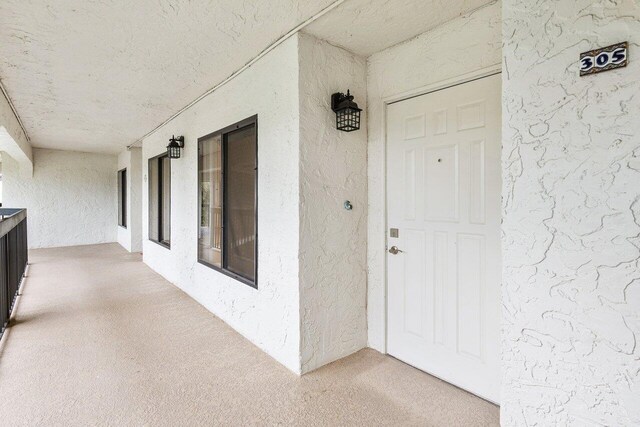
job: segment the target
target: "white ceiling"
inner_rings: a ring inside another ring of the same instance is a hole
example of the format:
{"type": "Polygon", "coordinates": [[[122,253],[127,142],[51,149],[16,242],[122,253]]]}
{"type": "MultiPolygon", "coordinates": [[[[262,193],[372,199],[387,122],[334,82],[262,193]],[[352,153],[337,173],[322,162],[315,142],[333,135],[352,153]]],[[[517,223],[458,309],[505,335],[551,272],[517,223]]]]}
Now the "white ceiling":
{"type": "Polygon", "coordinates": [[[496,0],[348,0],[305,28],[304,32],[308,33],[359,55],[367,56],[414,37],[457,17],[472,11],[496,0]]]}
{"type": "MultiPolygon", "coordinates": [[[[79,151],[116,153],[141,137],[192,101],[239,69],[279,38],[336,0],[0,0],[0,78],[24,124],[34,146],[79,151]]],[[[305,31],[360,55],[366,56],[410,38],[491,1],[489,0],[345,0],[342,4],[307,27],[305,31]]]]}
{"type": "Polygon", "coordinates": [[[243,66],[280,37],[333,2],[334,0],[86,0],[0,0],[0,78],[24,124],[34,146],[72,150],[116,153],[148,132],[187,104],[243,66]]]}

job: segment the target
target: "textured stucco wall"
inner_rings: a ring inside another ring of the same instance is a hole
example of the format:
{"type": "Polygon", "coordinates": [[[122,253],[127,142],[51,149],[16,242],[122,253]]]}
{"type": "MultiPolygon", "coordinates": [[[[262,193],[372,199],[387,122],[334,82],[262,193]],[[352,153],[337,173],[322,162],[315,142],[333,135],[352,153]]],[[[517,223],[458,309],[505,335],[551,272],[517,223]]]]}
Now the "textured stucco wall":
{"type": "Polygon", "coordinates": [[[640,425],[640,165],[640,3],[633,0],[605,1],[581,0],[542,1],[504,0],[503,127],[503,366],[502,423],[506,425],[640,425]],[[630,41],[630,62],[627,68],[582,78],[578,70],[578,53],[626,40],[630,41]]]}
{"type": "Polygon", "coordinates": [[[299,200],[298,43],[297,37],[292,37],[279,46],[229,83],[209,95],[143,141],[143,231],[144,261],[270,355],[293,371],[300,372],[300,337],[298,271],[299,200]],[[197,262],[197,138],[256,114],[258,115],[258,249],[258,290],[254,289],[197,262]],[[164,151],[172,134],[185,136],[185,148],[181,159],[172,161],[171,242],[170,250],[148,240],[148,159],[164,151]]]}
{"type": "Polygon", "coordinates": [[[368,301],[367,310],[369,347],[385,351],[385,258],[385,178],[384,99],[396,96],[434,84],[498,65],[501,61],[501,6],[498,2],[456,19],[402,44],[370,56],[367,62],[368,120],[368,198],[369,202],[368,223],[368,301]]]}
{"type": "Polygon", "coordinates": [[[245,72],[166,125],[143,142],[143,209],[144,261],[295,373],[306,372],[358,350],[366,345],[366,129],[349,135],[335,131],[335,115],[330,111],[329,98],[333,91],[352,89],[362,106],[366,106],[366,60],[309,36],[300,34],[292,37],[245,72]],[[197,262],[197,138],[254,115],[258,114],[258,249],[258,290],[253,289],[197,262]],[[172,241],[170,250],[148,241],[148,159],[166,150],[168,139],[173,134],[186,136],[183,158],[172,162],[172,241]],[[349,213],[342,206],[348,198],[355,206],[349,213]]]}
{"type": "Polygon", "coordinates": [[[25,177],[20,175],[18,163],[3,155],[4,207],[28,208],[29,248],[56,247],[111,242],[116,242],[117,207],[116,178],[117,156],[86,153],[41,149],[33,149],[34,167],[33,177],[25,177]]]}
{"type": "Polygon", "coordinates": [[[126,249],[131,252],[140,252],[142,249],[142,214],[141,210],[142,200],[142,152],[141,148],[134,147],[129,150],[125,150],[118,155],[118,170],[127,169],[127,228],[116,225],[117,229],[117,241],[126,249]]]}
{"type": "Polygon", "coordinates": [[[300,305],[302,338],[301,345],[302,371],[306,372],[352,353],[366,346],[366,246],[367,179],[366,154],[367,150],[366,125],[366,60],[303,33],[299,38],[300,90],[300,305]],[[365,111],[362,115],[362,127],[359,131],[348,133],[335,130],[335,116],[330,107],[330,95],[335,92],[346,92],[348,88],[356,97],[356,101],[365,111]],[[346,199],[352,202],[353,210],[347,212],[342,205],[346,199]]]}
{"type": "Polygon", "coordinates": [[[0,152],[4,152],[13,158],[19,164],[21,174],[25,177],[30,177],[33,172],[33,159],[32,148],[9,103],[4,95],[0,90],[0,152]]]}
{"type": "Polygon", "coordinates": [[[435,28],[449,21],[474,10],[493,0],[387,0],[383,1],[361,0],[347,0],[330,13],[307,26],[304,31],[337,46],[362,56],[366,57],[398,44],[435,28]]]}
{"type": "Polygon", "coordinates": [[[131,239],[131,252],[138,252],[142,251],[142,194],[143,190],[142,169],[142,148],[132,148],[130,151],[130,164],[131,169],[129,181],[128,203],[130,208],[129,213],[130,213],[128,221],[130,225],[131,239]]]}
{"type": "MultiPolygon", "coordinates": [[[[131,252],[131,228],[129,222],[131,218],[130,199],[128,191],[129,189],[129,177],[131,162],[131,156],[129,151],[125,150],[118,155],[117,167],[118,171],[127,168],[127,198],[126,202],[127,208],[127,228],[123,227],[116,223],[117,235],[117,242],[127,250],[131,252]]],[[[118,207],[116,203],[116,208],[118,207]]]]}

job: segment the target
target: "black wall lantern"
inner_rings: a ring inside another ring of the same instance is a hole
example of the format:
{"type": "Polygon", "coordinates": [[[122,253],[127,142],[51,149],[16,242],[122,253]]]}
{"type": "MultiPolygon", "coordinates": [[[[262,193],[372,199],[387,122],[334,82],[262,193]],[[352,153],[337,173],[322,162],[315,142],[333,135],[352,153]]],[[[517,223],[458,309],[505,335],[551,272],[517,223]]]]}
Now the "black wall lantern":
{"type": "Polygon", "coordinates": [[[349,89],[346,95],[342,93],[334,93],[331,97],[331,108],[336,114],[336,126],[338,130],[349,132],[357,130],[360,128],[360,115],[362,110],[358,107],[357,103],[353,102],[354,97],[350,94],[349,89]]]}
{"type": "Polygon", "coordinates": [[[178,137],[172,136],[169,144],[167,147],[167,154],[170,159],[177,159],[181,157],[181,150],[184,146],[184,136],[180,136],[178,137]]]}

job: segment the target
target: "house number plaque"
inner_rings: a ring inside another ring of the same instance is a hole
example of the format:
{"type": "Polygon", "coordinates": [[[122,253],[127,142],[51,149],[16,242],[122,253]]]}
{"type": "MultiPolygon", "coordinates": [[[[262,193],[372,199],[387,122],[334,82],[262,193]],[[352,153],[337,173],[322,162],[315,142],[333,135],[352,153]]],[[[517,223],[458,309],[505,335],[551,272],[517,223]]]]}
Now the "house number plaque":
{"type": "Polygon", "coordinates": [[[628,42],[620,43],[586,52],[580,54],[580,76],[584,76],[627,66],[628,58],[628,42]]]}

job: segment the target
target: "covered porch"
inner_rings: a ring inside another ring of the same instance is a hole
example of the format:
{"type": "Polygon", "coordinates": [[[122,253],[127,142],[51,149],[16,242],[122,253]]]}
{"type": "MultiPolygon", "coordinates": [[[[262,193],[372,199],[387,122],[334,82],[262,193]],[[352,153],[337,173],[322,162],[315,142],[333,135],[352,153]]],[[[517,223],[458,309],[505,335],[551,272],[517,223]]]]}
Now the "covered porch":
{"type": "Polygon", "coordinates": [[[640,0],[179,0],[99,1],[3,0],[0,4],[0,205],[10,213],[0,224],[0,424],[51,425],[496,425],[640,425],[640,60],[640,0]]]}

